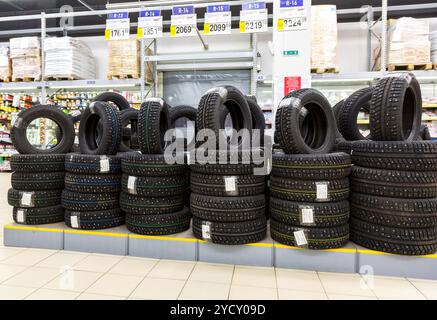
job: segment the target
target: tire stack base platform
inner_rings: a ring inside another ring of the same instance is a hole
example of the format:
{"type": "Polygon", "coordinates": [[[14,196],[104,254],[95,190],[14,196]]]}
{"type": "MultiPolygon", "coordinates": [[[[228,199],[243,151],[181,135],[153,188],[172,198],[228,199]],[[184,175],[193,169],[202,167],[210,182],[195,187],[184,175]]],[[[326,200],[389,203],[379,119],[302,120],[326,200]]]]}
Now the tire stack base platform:
{"type": "Polygon", "coordinates": [[[285,246],[275,242],[269,237],[261,243],[238,246],[227,246],[217,245],[198,240],[189,231],[179,234],[166,237],[148,236],[137,235],[129,232],[125,226],[99,231],[72,230],[62,223],[38,226],[26,226],[13,223],[4,226],[4,245],[10,247],[20,247],[87,252],[161,259],[210,262],[215,263],[231,264],[309,270],[325,272],[373,274],[377,275],[429,279],[437,280],[437,253],[433,255],[413,257],[388,254],[369,250],[350,243],[345,248],[330,250],[314,251],[285,246]]]}

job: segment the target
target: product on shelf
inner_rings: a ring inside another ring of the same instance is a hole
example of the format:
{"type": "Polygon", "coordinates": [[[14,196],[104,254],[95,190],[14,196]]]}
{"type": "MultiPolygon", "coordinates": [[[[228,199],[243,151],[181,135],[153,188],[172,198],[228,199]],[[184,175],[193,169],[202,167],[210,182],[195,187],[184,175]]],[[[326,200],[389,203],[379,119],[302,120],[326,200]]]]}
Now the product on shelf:
{"type": "Polygon", "coordinates": [[[337,23],[337,9],[335,5],[317,5],[311,7],[311,19],[312,45],[311,68],[314,69],[334,69],[338,70],[336,58],[337,56],[338,34],[337,23]]]}
{"type": "Polygon", "coordinates": [[[46,38],[44,43],[45,59],[45,66],[44,75],[45,79],[56,78],[71,80],[88,79],[96,79],[96,67],[93,55],[90,49],[83,41],[69,37],[52,38],[46,38]]]}
{"type": "Polygon", "coordinates": [[[9,46],[5,45],[1,45],[0,48],[0,82],[9,82],[12,74],[11,63],[9,56],[9,46]]]}
{"type": "Polygon", "coordinates": [[[13,214],[14,221],[19,224],[36,225],[54,223],[63,221],[64,211],[61,205],[61,193],[64,186],[64,181],[65,171],[64,167],[65,155],[51,154],[53,155],[13,155],[11,159],[11,167],[14,172],[11,177],[11,182],[12,188],[8,193],[8,201],[10,205],[14,207],[13,214]]]}
{"type": "MultiPolygon", "coordinates": [[[[108,56],[109,58],[107,74],[108,79],[124,79],[131,78],[136,79],[140,78],[141,72],[141,63],[140,42],[134,38],[129,40],[124,40],[110,41],[109,44],[108,56]]],[[[153,64],[148,61],[145,65],[145,81],[153,81],[153,64]]],[[[145,53],[146,57],[152,55],[152,51],[148,48],[145,53]]]]}
{"type": "Polygon", "coordinates": [[[37,81],[41,79],[41,49],[39,37],[24,37],[22,38],[11,38],[9,43],[10,45],[10,57],[12,60],[12,81],[34,80],[37,81]]]}

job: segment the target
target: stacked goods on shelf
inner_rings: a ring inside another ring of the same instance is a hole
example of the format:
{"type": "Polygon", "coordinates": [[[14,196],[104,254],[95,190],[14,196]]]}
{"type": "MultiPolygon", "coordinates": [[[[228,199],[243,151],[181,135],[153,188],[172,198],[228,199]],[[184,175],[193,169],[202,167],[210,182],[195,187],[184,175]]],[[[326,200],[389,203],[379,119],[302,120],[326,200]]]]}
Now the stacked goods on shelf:
{"type": "Polygon", "coordinates": [[[119,204],[119,197],[121,189],[121,159],[117,156],[73,154],[67,154],[65,162],[65,169],[67,172],[65,178],[65,189],[62,193],[62,204],[65,209],[65,222],[67,226],[74,229],[93,230],[110,228],[122,225],[125,221],[125,215],[121,210],[119,204]]]}
{"type": "MultiPolygon", "coordinates": [[[[140,78],[141,70],[141,63],[140,42],[134,38],[129,40],[125,40],[109,41],[109,47],[108,58],[109,58],[107,74],[107,79],[122,79],[131,78],[136,79],[140,78]]],[[[153,64],[149,62],[145,64],[145,81],[153,81],[153,64]]],[[[148,48],[145,53],[145,56],[152,55],[152,51],[148,48]]]]}
{"type": "Polygon", "coordinates": [[[170,159],[164,156],[164,151],[166,144],[163,136],[170,127],[169,107],[164,100],[157,98],[149,98],[142,104],[138,118],[138,142],[142,154],[133,152],[124,154],[122,161],[123,178],[122,183],[123,192],[120,199],[122,208],[126,215],[126,222],[128,229],[132,232],[145,235],[167,235],[182,232],[190,228],[191,216],[189,209],[185,207],[188,188],[187,168],[184,157],[172,164],[170,159]]]}
{"type": "Polygon", "coordinates": [[[128,230],[134,233],[145,235],[168,235],[182,232],[190,228],[191,214],[189,210],[185,205],[186,201],[186,195],[188,191],[187,166],[184,164],[167,164],[164,155],[158,154],[141,154],[134,152],[124,154],[122,161],[122,166],[123,174],[122,185],[123,191],[120,197],[121,208],[126,214],[126,223],[128,230]]]}
{"type": "Polygon", "coordinates": [[[65,173],[64,164],[65,154],[33,155],[27,154],[25,155],[14,155],[11,159],[11,168],[14,172],[11,179],[12,188],[8,193],[8,202],[13,208],[13,218],[15,222],[19,224],[34,225],[47,224],[61,222],[64,220],[64,210],[61,204],[61,194],[64,187],[64,179],[65,173]]]}
{"type": "Polygon", "coordinates": [[[291,93],[281,101],[276,118],[276,138],[285,153],[278,153],[273,155],[273,169],[270,181],[270,196],[271,232],[273,239],[283,244],[311,249],[328,249],[342,247],[349,241],[349,204],[347,200],[350,192],[348,177],[351,169],[351,161],[349,155],[342,153],[331,154],[337,134],[337,129],[333,112],[329,103],[321,93],[313,89],[303,89],[291,93]]]}
{"type": "Polygon", "coordinates": [[[338,72],[338,68],[336,60],[337,54],[338,37],[337,16],[337,9],[335,5],[316,5],[311,7],[311,20],[312,46],[311,69],[317,71],[317,73],[322,73],[326,71],[333,71],[338,72]]]}
{"type": "Polygon", "coordinates": [[[12,61],[12,81],[36,81],[41,80],[41,49],[39,37],[25,37],[21,38],[10,38],[10,57],[12,61]]]}
{"type": "Polygon", "coordinates": [[[44,42],[45,62],[44,78],[48,79],[52,78],[57,79],[77,80],[84,79],[96,79],[96,65],[91,50],[83,41],[68,37],[52,38],[46,38],[44,42]]]}
{"type": "Polygon", "coordinates": [[[9,46],[1,45],[0,46],[0,82],[9,82],[11,78],[11,62],[9,56],[9,46]]]}
{"type": "MultiPolygon", "coordinates": [[[[219,142],[219,136],[225,128],[223,122],[219,120],[227,110],[223,107],[232,103],[232,107],[229,111],[233,123],[239,123],[238,130],[247,129],[251,132],[253,127],[251,110],[247,98],[235,87],[227,86],[212,89],[203,96],[199,104],[196,119],[196,130],[208,129],[214,132],[217,142],[214,150],[209,149],[207,154],[212,156],[206,165],[196,158],[196,163],[190,166],[191,172],[191,208],[193,215],[193,233],[196,238],[213,243],[227,245],[239,245],[261,241],[266,237],[267,227],[265,204],[265,175],[257,175],[256,166],[249,151],[244,149],[246,139],[252,137],[242,136],[238,142],[232,134],[227,141],[233,145],[238,145],[241,149],[228,153],[228,144],[224,150],[219,142]],[[238,161],[231,161],[234,157],[238,161]]],[[[202,151],[200,145],[197,154],[202,151]]]]}
{"type": "Polygon", "coordinates": [[[431,60],[433,64],[437,67],[437,31],[435,31],[430,33],[431,49],[431,60]]]}

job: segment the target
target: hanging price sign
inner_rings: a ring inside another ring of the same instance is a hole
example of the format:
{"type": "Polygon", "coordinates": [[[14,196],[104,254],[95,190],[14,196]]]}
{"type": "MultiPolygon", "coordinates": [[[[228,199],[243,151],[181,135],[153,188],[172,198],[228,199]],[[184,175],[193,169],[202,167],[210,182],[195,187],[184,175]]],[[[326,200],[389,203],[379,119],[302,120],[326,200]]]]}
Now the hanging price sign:
{"type": "Polygon", "coordinates": [[[207,12],[205,13],[204,34],[212,35],[217,34],[231,34],[231,16],[230,5],[226,3],[222,4],[211,5],[207,7],[207,12]]]}
{"type": "Polygon", "coordinates": [[[307,10],[304,5],[304,0],[280,0],[280,9],[278,21],[277,25],[278,27],[278,31],[284,31],[303,30],[308,29],[308,17],[307,10]]]}
{"type": "Polygon", "coordinates": [[[243,3],[242,10],[240,13],[240,33],[247,33],[268,32],[268,13],[265,2],[259,1],[252,1],[243,3]]]}
{"type": "Polygon", "coordinates": [[[161,11],[158,9],[156,10],[149,10],[141,11],[139,16],[138,21],[137,37],[141,39],[142,38],[146,39],[147,38],[159,38],[163,36],[163,19],[161,15],[161,11]]]}
{"type": "Polygon", "coordinates": [[[105,39],[109,41],[112,40],[124,40],[129,39],[130,33],[130,21],[128,12],[116,12],[108,14],[106,22],[105,39]]]}
{"type": "Polygon", "coordinates": [[[195,36],[197,33],[197,14],[195,13],[194,6],[176,6],[178,7],[173,7],[171,19],[170,33],[171,37],[178,37],[195,36]]]}

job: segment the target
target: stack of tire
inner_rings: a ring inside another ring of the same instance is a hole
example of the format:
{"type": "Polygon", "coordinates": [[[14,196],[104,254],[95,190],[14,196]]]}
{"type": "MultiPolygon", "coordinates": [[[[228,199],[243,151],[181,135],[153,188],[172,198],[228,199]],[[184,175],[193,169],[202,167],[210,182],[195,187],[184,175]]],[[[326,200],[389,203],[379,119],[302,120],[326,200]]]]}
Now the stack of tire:
{"type": "Polygon", "coordinates": [[[162,98],[152,98],[147,100],[142,104],[139,114],[138,130],[139,144],[142,154],[134,152],[124,154],[122,158],[122,168],[123,174],[120,201],[122,209],[126,214],[126,225],[131,232],[144,235],[168,235],[182,232],[190,228],[191,216],[189,209],[185,206],[188,189],[187,168],[184,155],[177,162],[170,164],[172,159],[165,159],[164,152],[166,144],[164,137],[167,130],[171,127],[169,113],[169,107],[162,98]]]}
{"type": "MultiPolygon", "coordinates": [[[[214,163],[204,164],[198,161],[190,166],[191,174],[191,209],[193,216],[193,233],[196,238],[216,244],[227,245],[239,245],[258,242],[266,238],[267,224],[265,205],[265,175],[254,175],[255,165],[250,154],[246,154],[240,150],[237,155],[238,161],[233,162],[229,161],[231,157],[236,155],[228,154],[226,150],[221,150],[217,140],[214,157],[214,163]],[[228,159],[225,163],[217,162],[220,158],[228,159]]],[[[236,87],[227,86],[210,90],[201,98],[196,119],[196,130],[211,129],[219,138],[219,131],[224,129],[224,121],[227,115],[231,116],[235,130],[247,129],[250,131],[254,129],[264,130],[265,121],[261,110],[253,98],[244,96],[236,87]]]]}
{"type": "Polygon", "coordinates": [[[374,89],[370,106],[370,122],[372,141],[360,141],[349,144],[352,150],[352,160],[355,165],[352,172],[351,185],[353,193],[351,199],[351,238],[355,243],[374,250],[403,255],[422,255],[436,253],[437,247],[437,143],[429,141],[418,141],[421,129],[421,113],[422,103],[420,87],[413,74],[406,73],[399,75],[390,75],[380,81],[374,89]]]}
{"type": "Polygon", "coordinates": [[[282,244],[310,249],[331,249],[345,246],[349,239],[349,204],[348,199],[350,192],[349,176],[351,169],[351,161],[350,156],[344,153],[331,153],[337,136],[337,129],[333,112],[329,103],[321,93],[313,89],[303,89],[291,93],[282,100],[276,116],[276,138],[284,153],[274,153],[273,158],[273,169],[270,181],[271,192],[270,205],[270,220],[272,238],[282,244]]]}
{"type": "Polygon", "coordinates": [[[125,221],[125,217],[119,206],[119,197],[121,189],[121,159],[117,156],[107,156],[76,154],[66,154],[65,167],[66,171],[65,180],[65,189],[62,194],[62,204],[65,209],[65,222],[67,226],[74,229],[89,230],[95,230],[111,228],[122,225],[125,221]]]}
{"type": "Polygon", "coordinates": [[[64,166],[65,154],[34,155],[13,155],[11,159],[11,169],[14,171],[11,178],[12,188],[8,193],[8,202],[13,208],[13,218],[16,223],[27,225],[36,225],[56,223],[64,221],[64,210],[61,204],[61,194],[64,187],[64,179],[65,173],[64,166]]]}

